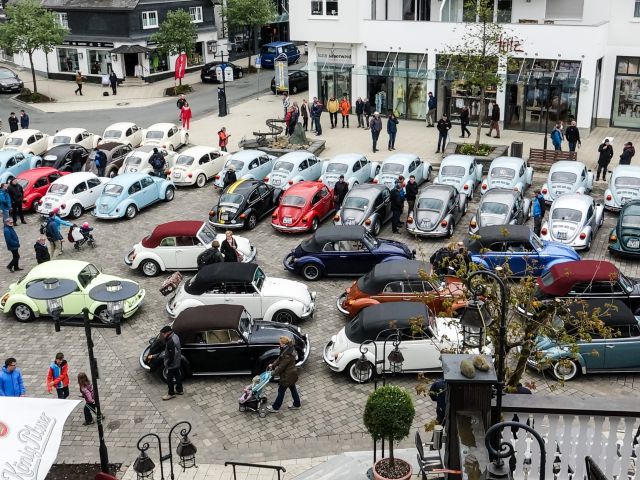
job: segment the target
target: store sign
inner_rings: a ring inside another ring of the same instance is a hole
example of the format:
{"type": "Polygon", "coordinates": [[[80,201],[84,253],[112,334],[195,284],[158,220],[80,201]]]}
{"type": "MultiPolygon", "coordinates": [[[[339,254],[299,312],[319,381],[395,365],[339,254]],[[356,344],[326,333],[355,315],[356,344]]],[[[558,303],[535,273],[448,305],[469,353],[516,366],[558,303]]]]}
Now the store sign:
{"type": "Polygon", "coordinates": [[[505,53],[523,53],[522,42],[518,38],[510,37],[505,37],[502,33],[497,41],[497,44],[500,52],[505,53]]]}
{"type": "Polygon", "coordinates": [[[345,48],[327,48],[317,47],[317,53],[318,63],[321,64],[337,65],[352,64],[352,53],[351,49],[345,48]]]}
{"type": "Polygon", "coordinates": [[[113,48],[114,44],[111,42],[97,42],[67,41],[63,41],[62,44],[68,46],[91,47],[113,48]]]}

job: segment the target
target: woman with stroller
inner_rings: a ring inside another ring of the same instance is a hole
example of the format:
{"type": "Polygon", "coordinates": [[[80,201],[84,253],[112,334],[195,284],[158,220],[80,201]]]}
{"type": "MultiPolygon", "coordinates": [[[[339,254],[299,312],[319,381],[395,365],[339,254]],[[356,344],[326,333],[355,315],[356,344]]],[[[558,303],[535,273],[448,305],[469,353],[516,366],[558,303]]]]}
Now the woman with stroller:
{"type": "Polygon", "coordinates": [[[277,396],[273,404],[267,407],[267,411],[271,413],[277,413],[281,408],[286,390],[290,390],[293,402],[288,408],[293,410],[297,410],[301,408],[301,401],[296,386],[298,379],[297,358],[297,354],[293,344],[289,337],[281,336],[279,340],[281,353],[277,359],[273,363],[269,365],[268,370],[273,370],[272,377],[279,377],[278,383],[279,383],[277,396]]]}

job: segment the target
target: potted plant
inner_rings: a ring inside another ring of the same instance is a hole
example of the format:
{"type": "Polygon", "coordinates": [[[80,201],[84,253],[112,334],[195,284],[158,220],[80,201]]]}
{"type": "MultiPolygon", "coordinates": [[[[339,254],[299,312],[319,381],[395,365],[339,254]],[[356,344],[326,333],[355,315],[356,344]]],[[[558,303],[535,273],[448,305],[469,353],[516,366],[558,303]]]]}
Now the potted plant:
{"type": "Polygon", "coordinates": [[[395,441],[400,441],[409,435],[415,413],[413,402],[408,391],[399,387],[390,385],[379,388],[370,395],[366,403],[363,420],[368,431],[375,441],[387,439],[389,447],[389,457],[378,460],[373,467],[374,479],[379,480],[409,480],[412,474],[412,466],[404,460],[394,458],[393,447],[395,441]]]}

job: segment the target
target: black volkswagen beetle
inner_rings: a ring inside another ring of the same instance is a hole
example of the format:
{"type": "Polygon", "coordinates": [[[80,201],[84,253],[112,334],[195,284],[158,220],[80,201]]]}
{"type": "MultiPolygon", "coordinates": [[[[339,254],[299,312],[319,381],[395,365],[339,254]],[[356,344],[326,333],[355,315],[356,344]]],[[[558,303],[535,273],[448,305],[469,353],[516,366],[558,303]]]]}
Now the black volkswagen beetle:
{"type": "Polygon", "coordinates": [[[277,207],[282,191],[260,180],[250,179],[242,179],[227,187],[219,198],[218,203],[209,213],[209,221],[215,227],[223,229],[253,229],[257,224],[258,220],[271,212],[277,207]]]}
{"type": "MultiPolygon", "coordinates": [[[[243,307],[238,305],[207,305],[189,308],[180,313],[172,325],[173,331],[180,338],[182,359],[181,366],[183,377],[194,375],[223,375],[260,374],[279,356],[279,337],[284,336],[292,339],[298,355],[298,367],[307,361],[311,348],[307,334],[302,334],[299,327],[274,322],[253,320],[243,307]]],[[[164,350],[164,344],[159,335],[151,339],[141,354],[139,360],[141,367],[146,370],[159,373],[166,380],[162,356],[157,356],[148,362],[148,355],[160,355],[164,350]]]]}
{"type": "Polygon", "coordinates": [[[476,234],[481,227],[500,225],[524,225],[529,218],[531,209],[530,200],[523,198],[523,194],[517,189],[491,188],[483,196],[481,200],[476,213],[472,218],[469,225],[469,234],[476,234]]]}
{"type": "Polygon", "coordinates": [[[390,191],[385,185],[377,184],[362,184],[354,187],[347,193],[340,209],[335,215],[334,220],[334,225],[364,225],[366,229],[375,236],[378,235],[383,225],[389,221],[392,217],[390,197],[390,191]]]}
{"type": "MultiPolygon", "coordinates": [[[[112,178],[118,174],[118,171],[122,166],[124,159],[128,153],[132,151],[132,148],[128,145],[117,142],[108,142],[99,144],[97,148],[106,154],[107,162],[105,169],[105,176],[112,178]]],[[[83,171],[92,172],[97,174],[97,169],[95,165],[95,156],[94,151],[91,151],[87,160],[83,168],[83,171]]]]}
{"type": "Polygon", "coordinates": [[[43,159],[42,166],[52,167],[60,171],[72,172],[71,163],[72,154],[76,150],[80,150],[82,155],[82,165],[84,166],[89,156],[90,152],[79,144],[64,144],[55,146],[47,151],[42,156],[43,159]]]}

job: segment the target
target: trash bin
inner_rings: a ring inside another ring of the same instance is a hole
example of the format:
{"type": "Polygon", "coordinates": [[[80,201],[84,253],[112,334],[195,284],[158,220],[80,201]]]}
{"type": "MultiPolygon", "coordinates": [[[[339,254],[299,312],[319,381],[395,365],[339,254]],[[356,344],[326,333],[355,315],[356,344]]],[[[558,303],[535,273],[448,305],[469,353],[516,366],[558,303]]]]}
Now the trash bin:
{"type": "Polygon", "coordinates": [[[510,156],[515,157],[523,158],[523,143],[521,142],[513,142],[511,143],[510,152],[510,156]]]}
{"type": "Polygon", "coordinates": [[[227,115],[227,108],[226,97],[224,89],[220,87],[218,87],[218,101],[219,117],[223,117],[227,115]]]}

